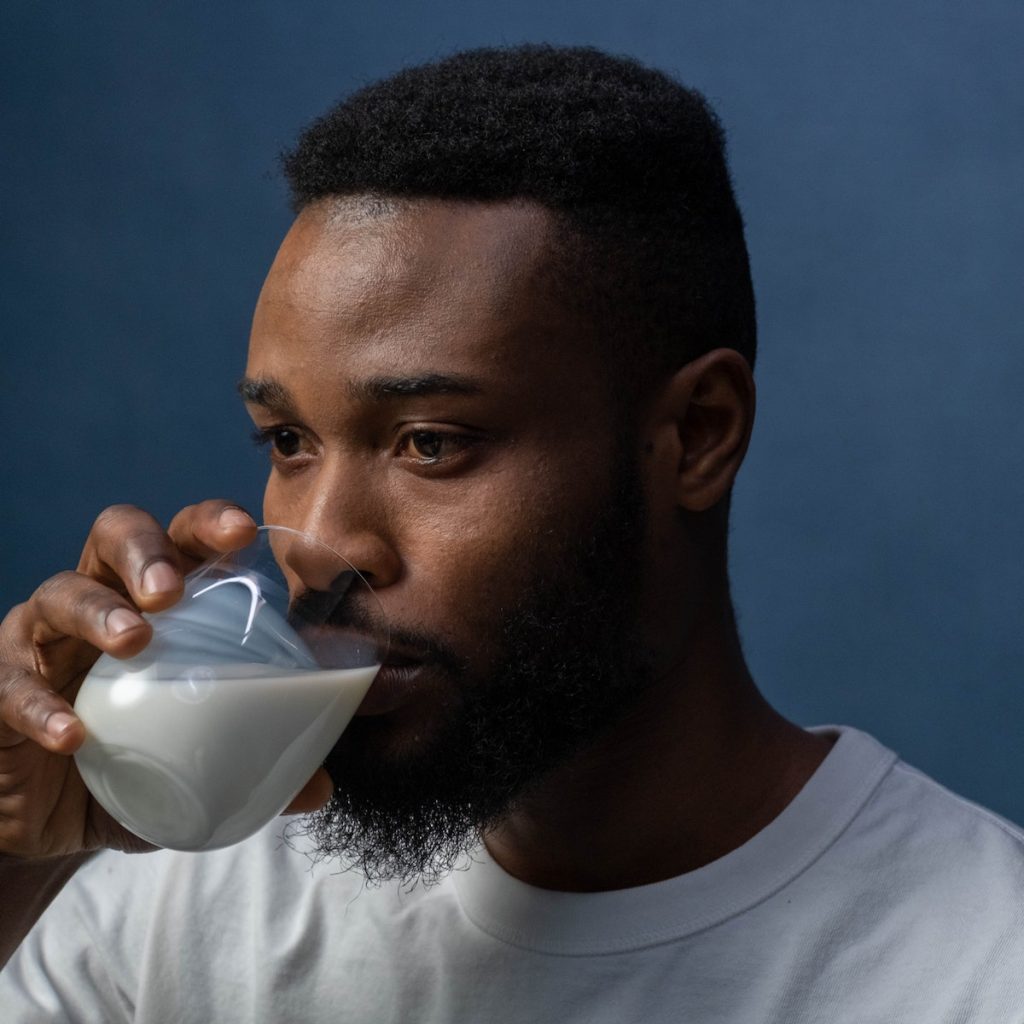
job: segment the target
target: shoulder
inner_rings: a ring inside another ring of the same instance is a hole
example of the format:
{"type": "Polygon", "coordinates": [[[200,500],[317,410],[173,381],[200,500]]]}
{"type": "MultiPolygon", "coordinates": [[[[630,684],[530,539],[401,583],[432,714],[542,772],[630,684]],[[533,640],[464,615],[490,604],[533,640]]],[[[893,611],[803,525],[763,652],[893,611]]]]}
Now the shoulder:
{"type": "Polygon", "coordinates": [[[833,1002],[837,1012],[819,1019],[844,1019],[838,1008],[858,1006],[864,1020],[946,1020],[979,1021],[1024,1019],[1024,832],[998,815],[954,793],[865,734],[843,728],[834,749],[831,784],[822,795],[822,804],[842,808],[845,794],[852,794],[825,846],[791,883],[755,909],[750,918],[773,942],[777,956],[787,960],[795,979],[812,980],[817,997],[833,1002]]]}
{"type": "MultiPolygon", "coordinates": [[[[996,949],[1010,955],[1024,970],[1024,831],[997,814],[953,792],[923,772],[892,755],[892,762],[856,815],[810,874],[829,895],[855,932],[859,924],[867,933],[882,930],[902,935],[911,946],[921,937],[924,949],[937,959],[965,971],[973,964],[988,971],[987,957],[996,949]]],[[[877,742],[861,734],[863,743],[877,742]]]]}
{"type": "Polygon", "coordinates": [[[838,741],[826,763],[834,761],[831,800],[846,792],[856,793],[857,810],[835,840],[829,856],[839,864],[857,862],[862,870],[877,865],[880,879],[898,876],[916,879],[919,884],[953,885],[970,882],[989,888],[1015,889],[1024,885],[1024,830],[982,806],[955,793],[915,767],[907,763],[870,736],[850,727],[825,727],[819,731],[836,733],[838,741]]]}
{"type": "Polygon", "coordinates": [[[935,876],[948,886],[970,885],[976,893],[987,891],[1016,895],[1024,906],[1024,830],[992,811],[953,792],[917,768],[898,759],[872,802],[865,807],[863,827],[876,829],[888,836],[889,855],[910,869],[916,867],[935,876]]]}

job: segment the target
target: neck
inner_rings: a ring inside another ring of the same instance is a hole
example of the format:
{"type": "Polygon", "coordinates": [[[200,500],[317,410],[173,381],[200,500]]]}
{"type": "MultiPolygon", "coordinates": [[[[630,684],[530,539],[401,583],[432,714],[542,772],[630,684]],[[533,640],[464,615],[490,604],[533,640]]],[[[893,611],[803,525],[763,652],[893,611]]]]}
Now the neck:
{"type": "Polygon", "coordinates": [[[829,750],[829,741],[794,726],[771,708],[758,691],[744,662],[732,617],[720,608],[710,608],[693,622],[686,661],[663,676],[626,718],[548,779],[484,837],[490,854],[508,873],[534,886],[565,891],[603,891],[653,883],[700,867],[737,848],[772,821],[797,794],[829,750]]]}

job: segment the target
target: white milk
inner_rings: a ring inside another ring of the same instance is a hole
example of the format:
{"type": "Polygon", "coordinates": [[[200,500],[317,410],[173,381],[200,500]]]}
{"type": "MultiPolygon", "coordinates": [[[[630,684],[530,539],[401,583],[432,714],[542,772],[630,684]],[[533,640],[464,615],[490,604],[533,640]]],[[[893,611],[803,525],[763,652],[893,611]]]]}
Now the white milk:
{"type": "Polygon", "coordinates": [[[245,839],[281,812],[318,768],[353,715],[380,666],[334,670],[298,671],[266,664],[219,665],[197,670],[156,661],[139,671],[110,674],[113,660],[105,657],[103,670],[89,674],[80,691],[74,708],[86,726],[88,739],[75,758],[90,793],[125,827],[153,844],[184,850],[210,850],[245,839]]]}

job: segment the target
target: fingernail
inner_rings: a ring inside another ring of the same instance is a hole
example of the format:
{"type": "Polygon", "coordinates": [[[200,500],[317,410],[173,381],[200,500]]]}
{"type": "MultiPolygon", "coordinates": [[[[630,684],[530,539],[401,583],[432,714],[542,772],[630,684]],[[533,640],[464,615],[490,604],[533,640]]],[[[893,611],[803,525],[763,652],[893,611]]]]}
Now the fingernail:
{"type": "Polygon", "coordinates": [[[116,636],[131,629],[136,628],[144,622],[142,618],[126,608],[116,608],[107,615],[105,622],[105,628],[108,634],[116,636]]]}
{"type": "Polygon", "coordinates": [[[224,529],[235,528],[248,528],[254,526],[255,524],[251,517],[242,510],[235,508],[229,508],[222,511],[219,517],[219,526],[224,529]]]}
{"type": "Polygon", "coordinates": [[[141,583],[142,592],[146,594],[155,594],[176,591],[180,585],[179,577],[175,569],[167,562],[157,561],[148,566],[143,575],[141,583]]]}
{"type": "Polygon", "coordinates": [[[71,715],[65,712],[54,712],[47,718],[45,727],[48,734],[54,738],[60,738],[75,722],[75,718],[71,715]]]}

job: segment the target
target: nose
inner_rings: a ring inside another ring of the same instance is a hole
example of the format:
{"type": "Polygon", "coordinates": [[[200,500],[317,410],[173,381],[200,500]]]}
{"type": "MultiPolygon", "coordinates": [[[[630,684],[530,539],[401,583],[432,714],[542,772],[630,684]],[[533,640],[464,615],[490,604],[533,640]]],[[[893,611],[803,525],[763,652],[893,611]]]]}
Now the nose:
{"type": "MultiPolygon", "coordinates": [[[[376,571],[363,568],[356,576],[356,565],[350,563],[312,534],[288,530],[277,532],[275,558],[284,570],[289,590],[289,621],[299,632],[315,660],[324,667],[355,667],[382,663],[389,646],[389,629],[383,607],[375,594],[388,578],[382,571],[379,554],[368,562],[369,554],[359,561],[365,566],[372,564],[376,571]],[[371,587],[361,586],[360,577],[371,587]]],[[[357,549],[364,553],[372,550],[367,545],[357,549]]]]}
{"type": "Polygon", "coordinates": [[[401,576],[402,562],[388,531],[388,519],[380,503],[375,500],[371,482],[359,479],[354,472],[321,472],[302,496],[304,500],[291,507],[285,524],[315,539],[319,544],[297,540],[291,544],[284,559],[310,590],[331,591],[339,571],[339,560],[326,556],[319,543],[341,556],[348,564],[340,569],[354,568],[372,589],[379,591],[394,584],[401,576]]]}
{"type": "MultiPolygon", "coordinates": [[[[324,544],[307,532],[287,536],[284,541],[285,549],[275,554],[309,591],[329,593],[349,584],[345,577],[351,577],[354,566],[334,549],[324,544]]],[[[361,570],[360,575],[367,576],[361,570]]]]}

